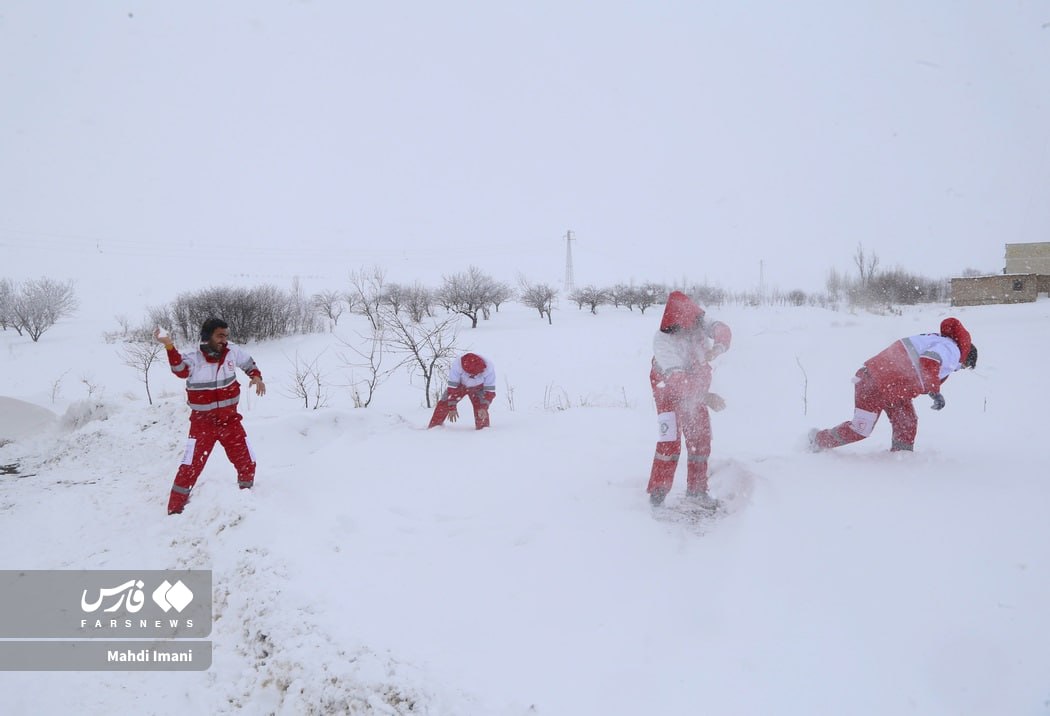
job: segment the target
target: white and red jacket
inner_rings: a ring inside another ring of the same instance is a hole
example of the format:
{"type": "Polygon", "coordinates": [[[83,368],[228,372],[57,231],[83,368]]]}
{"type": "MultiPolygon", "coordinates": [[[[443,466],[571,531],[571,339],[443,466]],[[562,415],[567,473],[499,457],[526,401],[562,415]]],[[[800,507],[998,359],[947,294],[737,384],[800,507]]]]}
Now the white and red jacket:
{"type": "Polygon", "coordinates": [[[261,377],[261,372],[248,352],[236,344],[228,343],[219,356],[210,356],[199,349],[185,356],[181,355],[177,349],[166,350],[172,371],[177,377],[186,379],[187,401],[192,410],[201,412],[235,410],[240,396],[240,384],[236,378],[236,368],[241,368],[250,378],[261,377]]]}
{"type": "Polygon", "coordinates": [[[911,399],[923,394],[938,393],[944,380],[961,367],[972,346],[971,336],[958,319],[952,317],[942,320],[940,334],[921,334],[902,338],[864,363],[864,368],[875,381],[879,391],[888,399],[911,399]]]}
{"type": "Polygon", "coordinates": [[[961,366],[961,355],[959,347],[953,339],[936,334],[920,334],[901,339],[864,363],[865,368],[884,394],[901,399],[911,399],[921,395],[940,392],[942,382],[961,366]]]}
{"type": "Polygon", "coordinates": [[[495,395],[495,385],[496,379],[494,367],[492,361],[487,358],[481,357],[484,361],[485,367],[484,371],[476,375],[471,375],[464,370],[462,363],[463,356],[456,358],[451,365],[448,380],[448,388],[451,392],[461,387],[468,390],[479,386],[483,386],[483,392],[495,395]]]}
{"type": "Polygon", "coordinates": [[[709,361],[729,349],[731,341],[731,331],[727,325],[718,321],[704,322],[705,311],[680,291],[675,291],[669,295],[659,330],[654,338],[651,380],[654,387],[667,387],[680,396],[705,394],[710,389],[712,370],[709,361]]]}

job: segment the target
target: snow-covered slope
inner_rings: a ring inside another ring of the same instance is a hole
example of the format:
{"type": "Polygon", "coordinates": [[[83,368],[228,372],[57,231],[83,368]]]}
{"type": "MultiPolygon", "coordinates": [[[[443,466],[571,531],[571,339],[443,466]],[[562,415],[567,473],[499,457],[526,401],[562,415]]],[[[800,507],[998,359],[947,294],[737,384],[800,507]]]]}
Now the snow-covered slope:
{"type": "MultiPolygon", "coordinates": [[[[1049,380],[1039,361],[1050,347],[1050,301],[1035,304],[958,309],[928,305],[885,316],[804,308],[711,308],[734,329],[734,347],[718,361],[714,381],[729,407],[714,417],[713,491],[729,501],[730,513],[703,533],[653,519],[644,493],[656,423],[647,381],[649,350],[658,312],[558,310],[553,326],[515,305],[459,335],[461,346],[493,357],[500,378],[491,431],[475,432],[467,421],[427,432],[421,388],[401,374],[380,387],[373,407],[353,410],[331,336],[322,334],[248,346],[267,377],[269,395],[244,399],[245,424],[260,461],[256,489],[242,493],[222,452],[212,458],[184,515],[167,517],[164,508],[187,428],[181,383],[162,368],[151,377],[156,404],[148,407],[141,384],[92,322],[63,321],[37,343],[0,332],[0,395],[53,411],[59,418],[0,448],[0,464],[19,464],[20,474],[0,476],[0,567],[7,569],[214,569],[214,664],[204,673],[0,673],[5,713],[276,713],[581,714],[1048,713],[1050,660],[1042,642],[1050,627],[1045,417],[1049,380]],[[953,376],[946,385],[947,409],[936,414],[917,400],[920,423],[916,453],[890,455],[884,419],[869,440],[833,453],[809,454],[801,448],[806,429],[845,420],[852,412],[851,376],[861,362],[901,335],[932,330],[951,312],[969,327],[982,354],[979,370],[953,376]],[[333,385],[327,407],[310,411],[289,396],[292,356],[320,356],[333,385]]],[[[338,333],[352,340],[358,325],[344,318],[338,333]]],[[[5,425],[13,419],[15,402],[3,400],[5,425]]]]}

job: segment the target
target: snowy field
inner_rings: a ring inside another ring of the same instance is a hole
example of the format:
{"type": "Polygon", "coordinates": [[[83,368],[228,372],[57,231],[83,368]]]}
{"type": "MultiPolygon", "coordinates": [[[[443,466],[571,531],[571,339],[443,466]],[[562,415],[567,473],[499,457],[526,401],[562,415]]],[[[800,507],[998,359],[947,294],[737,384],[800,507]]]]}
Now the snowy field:
{"type": "MultiPolygon", "coordinates": [[[[711,307],[735,332],[732,349],[716,361],[714,385],[729,407],[715,416],[712,492],[726,501],[729,514],[701,531],[653,519],[644,491],[655,441],[655,413],[648,385],[650,346],[662,306],[641,314],[607,307],[596,316],[562,303],[551,324],[513,303],[476,328],[461,327],[458,344],[492,358],[499,376],[491,430],[476,433],[468,420],[428,432],[422,389],[404,373],[381,385],[371,408],[353,409],[336,339],[357,340],[361,317],[344,317],[336,331],[248,345],[269,384],[266,397],[243,394],[241,407],[259,465],[255,490],[242,493],[222,452],[212,457],[184,515],[168,517],[164,508],[188,427],[182,384],[161,364],[151,375],[155,405],[102,332],[116,330],[109,294],[99,288],[75,319],[63,320],[37,342],[0,332],[0,429],[15,440],[0,448],[0,465],[18,463],[20,474],[0,476],[0,567],[7,569],[210,569],[214,571],[214,665],[200,673],[0,672],[2,713],[285,714],[392,713],[576,716],[583,714],[1050,714],[1050,571],[1045,397],[1050,393],[1043,357],[1050,353],[1050,303],[953,309],[940,305],[904,308],[900,316],[806,308],[711,307]],[[979,368],[953,376],[944,388],[948,408],[937,414],[918,398],[919,432],[914,454],[889,454],[889,424],[882,418],[870,439],[831,453],[811,454],[802,449],[808,428],[829,426],[852,416],[852,375],[861,362],[901,336],[935,330],[947,314],[961,318],[981,351],[979,368]],[[318,359],[333,384],[326,407],[312,411],[290,396],[294,356],[318,359]]],[[[133,298],[118,309],[134,318],[144,307],[133,298]]],[[[684,491],[684,464],[669,501],[684,491]]]]}

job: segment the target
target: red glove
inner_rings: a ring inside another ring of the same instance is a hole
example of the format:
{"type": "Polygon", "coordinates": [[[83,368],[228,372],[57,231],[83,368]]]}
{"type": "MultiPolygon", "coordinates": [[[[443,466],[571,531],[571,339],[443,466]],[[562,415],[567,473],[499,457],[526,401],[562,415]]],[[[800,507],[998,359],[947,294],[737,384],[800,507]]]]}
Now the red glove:
{"type": "Polygon", "coordinates": [[[483,395],[483,402],[486,406],[491,404],[495,397],[495,392],[485,392],[483,395]]]}
{"type": "Polygon", "coordinates": [[[449,410],[447,415],[447,419],[451,424],[457,421],[459,417],[458,410],[455,404],[450,404],[449,410]]]}

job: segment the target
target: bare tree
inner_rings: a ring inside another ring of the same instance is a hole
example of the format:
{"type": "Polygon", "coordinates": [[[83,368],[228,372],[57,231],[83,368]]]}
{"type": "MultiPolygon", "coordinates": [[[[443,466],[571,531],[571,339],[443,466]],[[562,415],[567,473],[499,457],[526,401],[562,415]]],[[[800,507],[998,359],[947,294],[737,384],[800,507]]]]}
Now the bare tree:
{"type": "Polygon", "coordinates": [[[150,371],[159,356],[164,350],[164,345],[152,340],[135,340],[124,343],[121,349],[124,364],[138,371],[139,379],[144,383],[149,406],[153,405],[150,384],[150,371]]]}
{"type": "Polygon", "coordinates": [[[477,327],[479,313],[487,306],[493,304],[496,284],[493,279],[474,266],[470,266],[467,272],[443,277],[444,283],[438,294],[439,302],[449,311],[461,314],[471,319],[473,329],[477,327]]]}
{"type": "Polygon", "coordinates": [[[73,313],[78,305],[73,288],[72,280],[62,283],[46,278],[31,280],[22,285],[13,302],[13,314],[16,330],[20,329],[25,331],[33,341],[37,342],[42,334],[62,318],[73,313]]]}
{"type": "Polygon", "coordinates": [[[879,263],[879,257],[873,253],[870,256],[866,254],[861,243],[858,243],[857,249],[854,255],[854,262],[858,269],[860,276],[861,287],[868,285],[874,277],[879,263]]]}
{"type": "Polygon", "coordinates": [[[330,320],[330,331],[338,325],[338,321],[346,308],[345,294],[334,290],[326,290],[315,294],[312,298],[312,302],[315,308],[330,320]]]}
{"type": "Polygon", "coordinates": [[[497,313],[501,305],[507,301],[513,299],[515,295],[513,288],[507,284],[501,281],[494,281],[491,290],[490,299],[497,313]]]}
{"type": "Polygon", "coordinates": [[[546,315],[549,324],[552,325],[552,316],[553,304],[558,294],[557,290],[546,284],[530,284],[524,276],[519,276],[519,284],[520,288],[519,299],[523,305],[538,310],[541,318],[546,315]]]}
{"type": "Polygon", "coordinates": [[[618,308],[625,305],[629,310],[633,311],[635,292],[632,286],[624,284],[617,284],[610,289],[607,289],[610,303],[611,302],[614,307],[618,308]]]}
{"type": "Polygon", "coordinates": [[[412,373],[417,373],[423,378],[426,407],[432,407],[431,387],[438,375],[447,371],[450,366],[452,358],[458,351],[456,345],[457,334],[456,330],[457,316],[451,316],[441,320],[430,319],[419,323],[406,322],[399,316],[388,310],[383,315],[384,327],[386,331],[385,339],[391,351],[403,357],[396,367],[407,366],[412,373]]]}
{"type": "Polygon", "coordinates": [[[573,291],[568,298],[576,304],[580,310],[585,305],[589,307],[591,313],[596,315],[598,306],[611,302],[608,289],[600,289],[591,285],[573,291]]]}
{"type": "Polygon", "coordinates": [[[0,329],[5,330],[10,326],[14,328],[15,322],[13,311],[14,307],[15,289],[13,282],[9,279],[5,278],[0,278],[0,329]]]}
{"type": "Polygon", "coordinates": [[[649,307],[666,302],[668,291],[665,285],[654,283],[647,283],[633,291],[632,301],[640,308],[640,313],[644,315],[645,312],[649,307]]]}
{"type": "Polygon", "coordinates": [[[370,271],[360,270],[351,272],[350,277],[349,303],[354,311],[363,315],[367,318],[373,329],[381,329],[380,309],[382,305],[385,286],[385,271],[377,266],[373,266],[370,271]]]}
{"type": "Polygon", "coordinates": [[[421,284],[421,283],[417,282],[405,290],[404,300],[405,306],[411,320],[416,323],[420,322],[427,316],[432,316],[432,309],[434,301],[434,296],[432,291],[421,284]]]}
{"type": "Polygon", "coordinates": [[[381,297],[382,303],[390,308],[395,314],[399,314],[406,300],[406,295],[407,289],[399,284],[395,283],[390,283],[385,288],[381,297]]]}
{"type": "Polygon", "coordinates": [[[310,360],[302,360],[297,352],[294,360],[288,359],[293,367],[293,379],[290,397],[304,400],[304,407],[311,408],[311,398],[313,402],[312,409],[324,408],[327,403],[327,383],[322,369],[319,364],[324,351],[310,360]]]}
{"type": "Polygon", "coordinates": [[[847,280],[841,275],[837,269],[831,268],[828,272],[825,282],[825,288],[829,296],[832,301],[838,301],[841,295],[847,286],[847,280]]]}
{"type": "Polygon", "coordinates": [[[126,338],[130,329],[130,318],[125,314],[116,314],[114,317],[121,329],[121,336],[126,338]]]}
{"type": "Polygon", "coordinates": [[[362,350],[344,339],[340,339],[340,343],[357,355],[356,359],[350,358],[345,354],[338,354],[344,366],[351,368],[350,382],[349,386],[354,406],[368,408],[379,385],[387,379],[392,371],[383,369],[382,366],[385,355],[385,346],[384,329],[373,329],[371,336],[365,339],[366,350],[362,350]],[[362,380],[357,379],[354,369],[364,369],[366,377],[362,380]]]}

